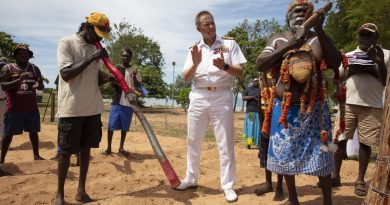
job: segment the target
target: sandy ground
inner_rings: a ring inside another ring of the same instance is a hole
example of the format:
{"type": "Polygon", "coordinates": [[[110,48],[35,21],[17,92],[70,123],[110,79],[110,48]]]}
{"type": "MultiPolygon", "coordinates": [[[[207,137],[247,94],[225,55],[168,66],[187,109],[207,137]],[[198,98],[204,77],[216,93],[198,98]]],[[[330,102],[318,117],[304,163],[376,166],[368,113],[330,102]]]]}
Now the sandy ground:
{"type": "MultiPolygon", "coordinates": [[[[101,154],[106,148],[106,133],[104,129],[104,135],[100,148],[93,150],[87,182],[87,190],[91,197],[96,200],[93,204],[180,204],[227,204],[220,188],[219,175],[219,160],[215,142],[204,142],[203,147],[199,185],[197,189],[180,192],[171,189],[165,176],[144,132],[129,132],[125,147],[130,153],[127,158],[117,154],[119,143],[119,132],[115,132],[113,142],[113,154],[107,157],[101,154]]],[[[20,136],[15,136],[7,156],[5,164],[1,165],[2,169],[13,175],[0,177],[0,204],[50,204],[54,198],[57,184],[57,162],[52,160],[34,161],[27,133],[20,136]]],[[[237,167],[237,180],[234,188],[239,196],[239,200],[234,204],[262,204],[267,205],[282,204],[271,200],[275,194],[269,193],[259,197],[253,194],[254,190],[264,183],[264,170],[259,168],[256,149],[246,149],[242,141],[236,141],[235,148],[237,167]]],[[[344,162],[342,169],[342,187],[333,189],[333,200],[335,205],[356,205],[361,204],[364,198],[354,196],[354,181],[357,175],[358,165],[357,161],[348,160],[344,162]]],[[[180,178],[184,178],[186,161],[185,157],[186,149],[186,140],[172,137],[163,137],[158,135],[159,141],[169,160],[180,178]]],[[[317,181],[316,177],[302,175],[296,178],[298,195],[302,205],[313,205],[322,204],[321,190],[313,187],[317,181]]],[[[40,135],[41,156],[47,159],[51,158],[56,153],[56,125],[43,123],[40,135]]],[[[79,168],[75,166],[76,160],[73,156],[65,187],[66,201],[70,204],[79,204],[74,198],[78,184],[79,168]]],[[[370,179],[375,164],[371,163],[368,169],[366,179],[370,179]]],[[[288,192],[284,185],[285,194],[288,192]]]]}

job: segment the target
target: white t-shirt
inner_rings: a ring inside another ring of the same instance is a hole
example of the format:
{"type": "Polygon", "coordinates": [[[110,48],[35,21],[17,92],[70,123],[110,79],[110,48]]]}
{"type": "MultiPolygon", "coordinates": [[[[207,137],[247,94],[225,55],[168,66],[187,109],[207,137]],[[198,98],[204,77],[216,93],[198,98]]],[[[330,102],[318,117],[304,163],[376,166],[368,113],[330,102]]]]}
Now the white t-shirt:
{"type": "MultiPolygon", "coordinates": [[[[346,95],[346,104],[366,106],[377,108],[382,108],[383,106],[382,100],[383,100],[384,87],[378,79],[372,75],[367,73],[359,73],[351,75],[347,80],[346,83],[347,92],[346,95]]],[[[387,68],[389,59],[389,50],[383,49],[384,55],[384,59],[386,68],[387,68]]],[[[347,56],[351,56],[358,52],[364,52],[358,48],[353,51],[346,53],[347,56]]],[[[353,58],[349,58],[349,62],[354,61],[353,63],[366,64],[371,62],[358,62],[353,58]]],[[[343,69],[340,65],[340,70],[343,75],[343,69]]]]}
{"type": "MultiPolygon", "coordinates": [[[[216,36],[216,40],[212,48],[205,44],[203,40],[198,43],[198,46],[202,53],[202,61],[198,66],[194,78],[194,87],[231,87],[233,84],[233,76],[225,71],[221,70],[213,65],[213,59],[220,58],[220,51],[222,48],[225,63],[232,65],[236,65],[246,63],[246,60],[239,46],[235,40],[226,39],[216,36]]],[[[190,49],[185,60],[184,69],[191,67],[193,64],[191,51],[190,49]]]]}
{"type": "MultiPolygon", "coordinates": [[[[102,60],[91,62],[80,74],[67,82],[62,79],[61,74],[59,78],[58,95],[58,117],[75,117],[90,116],[100,114],[103,110],[103,102],[101,93],[98,84],[98,73],[102,66],[102,60]]],[[[74,35],[60,39],[57,51],[57,62],[59,70],[80,62],[88,56],[92,55],[97,50],[95,46],[87,43],[81,36],[74,34],[74,35]]]]}

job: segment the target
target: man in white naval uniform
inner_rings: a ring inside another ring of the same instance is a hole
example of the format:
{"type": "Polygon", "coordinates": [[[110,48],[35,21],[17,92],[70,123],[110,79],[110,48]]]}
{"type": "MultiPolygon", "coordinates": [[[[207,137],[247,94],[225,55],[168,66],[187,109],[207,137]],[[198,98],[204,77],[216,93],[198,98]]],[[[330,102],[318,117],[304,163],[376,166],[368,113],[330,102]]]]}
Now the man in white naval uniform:
{"type": "Polygon", "coordinates": [[[233,96],[232,89],[234,76],[241,77],[243,72],[243,65],[246,61],[237,43],[231,38],[222,38],[216,35],[216,26],[212,14],[207,11],[200,11],[195,18],[196,28],[201,34],[203,39],[191,47],[189,51],[184,65],[183,76],[185,80],[189,81],[193,80],[193,89],[189,95],[190,101],[188,112],[188,137],[187,166],[186,177],[176,189],[179,190],[196,187],[198,181],[201,149],[201,147],[209,122],[213,125],[215,137],[217,142],[220,159],[221,186],[224,191],[225,197],[228,202],[235,202],[238,198],[233,188],[236,177],[234,150],[233,113],[233,96]]]}

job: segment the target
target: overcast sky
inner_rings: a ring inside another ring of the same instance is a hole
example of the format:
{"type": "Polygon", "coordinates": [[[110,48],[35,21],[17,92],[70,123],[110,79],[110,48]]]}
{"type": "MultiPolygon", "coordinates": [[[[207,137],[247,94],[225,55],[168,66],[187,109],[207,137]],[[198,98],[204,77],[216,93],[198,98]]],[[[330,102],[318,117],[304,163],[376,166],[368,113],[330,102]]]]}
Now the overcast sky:
{"type": "Polygon", "coordinates": [[[164,79],[167,83],[172,83],[173,70],[171,62],[176,61],[175,76],[181,73],[188,47],[201,38],[200,33],[196,31],[194,23],[195,15],[202,10],[208,10],[214,14],[218,35],[224,35],[246,18],[252,23],[257,19],[261,20],[274,18],[282,24],[284,23],[286,9],[290,0],[170,0],[64,0],[1,0],[0,30],[13,35],[15,42],[26,43],[30,45],[30,49],[34,52],[35,59],[30,60],[40,68],[44,76],[50,80],[48,87],[53,87],[53,83],[58,71],[56,64],[56,51],[58,40],[63,37],[74,33],[78,28],[81,22],[85,21],[85,16],[95,11],[104,13],[109,17],[111,24],[120,22],[124,19],[131,24],[143,30],[145,35],[151,38],[159,43],[165,60],[165,64],[163,70],[166,75],[164,79]]]}

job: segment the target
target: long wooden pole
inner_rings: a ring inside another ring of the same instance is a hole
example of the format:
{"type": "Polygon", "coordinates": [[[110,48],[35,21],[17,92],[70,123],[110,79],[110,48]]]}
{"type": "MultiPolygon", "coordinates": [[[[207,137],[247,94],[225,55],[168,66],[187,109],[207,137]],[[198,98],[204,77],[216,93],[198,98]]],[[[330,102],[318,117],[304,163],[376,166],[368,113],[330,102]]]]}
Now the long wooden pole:
{"type": "Polygon", "coordinates": [[[48,106],[51,99],[52,95],[53,88],[51,88],[48,99],[48,101],[47,101],[44,113],[42,120],[42,123],[44,121],[48,106]]]}
{"type": "MultiPolygon", "coordinates": [[[[169,181],[172,188],[179,186],[181,182],[161,147],[155,135],[151,126],[137,105],[130,99],[130,95],[133,94],[140,95],[140,93],[135,90],[131,89],[127,84],[123,76],[119,70],[115,67],[107,57],[102,58],[102,59],[107,68],[114,76],[116,80],[119,84],[121,88],[125,93],[127,98],[132,106],[135,114],[141,123],[145,130],[154,152],[159,161],[162,168],[165,174],[169,181]]],[[[95,44],[96,48],[101,49],[103,48],[99,41],[98,43],[95,44]]]]}
{"type": "Polygon", "coordinates": [[[387,82],[387,86],[385,94],[384,112],[383,120],[384,124],[382,126],[380,142],[380,147],[379,154],[377,158],[373,177],[370,184],[368,193],[363,204],[366,205],[389,205],[390,203],[389,196],[390,198],[390,63],[388,67],[387,82]]]}

